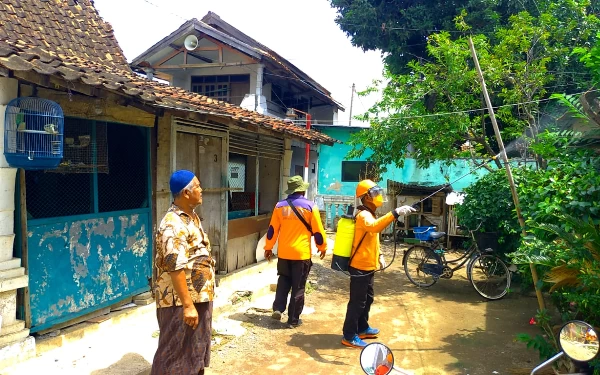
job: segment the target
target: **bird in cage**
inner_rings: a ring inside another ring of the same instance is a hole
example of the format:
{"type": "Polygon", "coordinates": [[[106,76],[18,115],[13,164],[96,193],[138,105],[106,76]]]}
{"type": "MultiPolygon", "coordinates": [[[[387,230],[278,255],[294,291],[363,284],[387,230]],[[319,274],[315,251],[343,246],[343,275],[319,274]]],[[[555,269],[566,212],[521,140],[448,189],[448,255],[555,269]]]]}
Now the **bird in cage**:
{"type": "Polygon", "coordinates": [[[58,134],[58,129],[56,125],[54,124],[46,124],[45,126],[44,124],[44,129],[47,133],[54,134],[58,134]]]}

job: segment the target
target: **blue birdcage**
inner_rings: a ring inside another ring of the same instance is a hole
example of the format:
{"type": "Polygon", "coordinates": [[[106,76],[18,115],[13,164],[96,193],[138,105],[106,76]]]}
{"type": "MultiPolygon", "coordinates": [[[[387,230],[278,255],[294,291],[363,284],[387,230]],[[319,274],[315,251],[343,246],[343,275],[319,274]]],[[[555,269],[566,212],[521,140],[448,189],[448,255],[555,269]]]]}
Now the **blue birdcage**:
{"type": "Polygon", "coordinates": [[[5,119],[4,150],[4,155],[9,165],[13,167],[32,170],[53,169],[59,165],[63,156],[63,142],[64,120],[63,112],[60,106],[52,101],[35,97],[22,97],[11,100],[6,108],[5,119]]]}

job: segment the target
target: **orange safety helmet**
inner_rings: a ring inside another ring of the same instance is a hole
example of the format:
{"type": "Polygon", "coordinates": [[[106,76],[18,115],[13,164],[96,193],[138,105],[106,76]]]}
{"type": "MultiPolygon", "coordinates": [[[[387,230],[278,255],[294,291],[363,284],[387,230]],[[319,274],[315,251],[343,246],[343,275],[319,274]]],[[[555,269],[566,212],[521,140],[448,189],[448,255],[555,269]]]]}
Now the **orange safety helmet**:
{"type": "Polygon", "coordinates": [[[366,179],[359,182],[356,189],[356,197],[360,197],[368,193],[370,189],[378,185],[370,179],[366,179]]]}

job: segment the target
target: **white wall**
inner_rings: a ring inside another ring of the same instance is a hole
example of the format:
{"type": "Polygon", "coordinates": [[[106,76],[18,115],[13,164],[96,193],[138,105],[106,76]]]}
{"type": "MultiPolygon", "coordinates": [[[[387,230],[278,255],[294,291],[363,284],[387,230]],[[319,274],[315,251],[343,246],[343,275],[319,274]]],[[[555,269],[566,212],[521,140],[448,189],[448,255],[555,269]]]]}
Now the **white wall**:
{"type": "MultiPolygon", "coordinates": [[[[25,268],[21,267],[20,260],[13,257],[13,250],[15,235],[15,231],[20,229],[14,228],[15,204],[15,186],[17,169],[9,166],[4,156],[4,146],[5,114],[8,103],[18,95],[18,83],[16,79],[0,77],[0,212],[0,268],[4,273],[9,272],[13,275],[8,282],[0,285],[0,311],[2,331],[0,337],[1,347],[10,347],[11,343],[24,341],[29,334],[29,329],[24,329],[25,323],[16,321],[16,294],[17,289],[28,286],[28,277],[25,273],[25,268]],[[18,324],[18,332],[11,332],[5,328],[18,324]]],[[[6,361],[20,353],[8,354],[11,350],[6,351],[0,351],[0,362],[6,361]]]]}
{"type": "MultiPolygon", "coordinates": [[[[307,194],[307,198],[314,201],[317,191],[317,184],[318,158],[317,147],[312,144],[309,158],[308,175],[308,181],[310,184],[307,194]],[[313,163],[315,172],[313,174],[313,163]]],[[[300,177],[304,175],[305,151],[305,144],[297,141],[292,141],[292,154],[291,163],[289,167],[289,176],[293,176],[297,174],[295,166],[302,166],[302,173],[299,173],[300,177]]]]}
{"type": "Polygon", "coordinates": [[[12,258],[14,233],[14,201],[16,169],[10,168],[4,156],[4,122],[7,105],[11,100],[17,97],[18,89],[18,82],[16,79],[4,78],[0,78],[0,182],[0,246],[4,247],[0,249],[0,253],[5,254],[10,254],[9,259],[0,259],[1,262],[12,258]]]}

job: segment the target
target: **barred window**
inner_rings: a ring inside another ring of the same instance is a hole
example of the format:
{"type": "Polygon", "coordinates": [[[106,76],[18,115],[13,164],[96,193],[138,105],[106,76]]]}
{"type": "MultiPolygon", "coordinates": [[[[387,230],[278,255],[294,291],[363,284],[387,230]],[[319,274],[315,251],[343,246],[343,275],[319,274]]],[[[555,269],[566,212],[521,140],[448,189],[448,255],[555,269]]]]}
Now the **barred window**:
{"type": "Polygon", "coordinates": [[[371,179],[377,182],[378,178],[374,164],[366,161],[342,161],[341,170],[341,182],[356,182],[360,181],[364,179],[371,179]]]}

